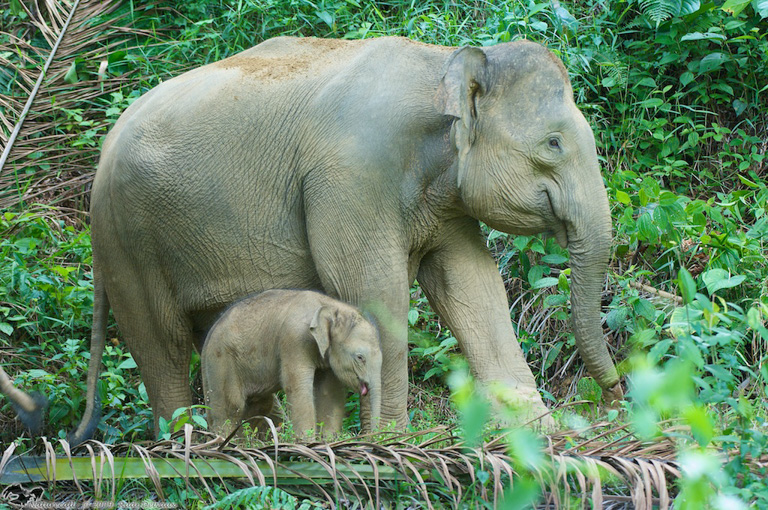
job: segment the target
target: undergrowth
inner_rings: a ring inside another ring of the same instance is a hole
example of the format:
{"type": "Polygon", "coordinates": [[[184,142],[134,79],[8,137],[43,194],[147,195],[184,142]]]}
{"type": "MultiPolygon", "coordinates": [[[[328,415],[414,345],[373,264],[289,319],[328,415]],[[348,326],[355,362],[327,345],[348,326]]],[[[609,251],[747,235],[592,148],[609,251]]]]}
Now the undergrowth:
{"type": "MultiPolygon", "coordinates": [[[[123,7],[146,33],[173,35],[159,43],[104,50],[111,74],[134,70],[139,74],[119,91],[74,109],[60,110],[56,129],[72,131],[70,151],[97,151],[106,131],[127,104],[159,82],[189,68],[221,59],[277,34],[355,39],[395,34],[433,44],[485,46],[525,38],[545,44],[563,60],[571,76],[577,101],[593,127],[614,217],[614,253],[603,297],[604,329],[611,351],[628,383],[627,415],[599,408],[601,390],[583,371],[570,330],[568,253],[549,238],[507,235],[488,229],[488,244],[501,266],[518,335],[548,403],[588,402],[571,407],[588,419],[632,420],[640,437],[655,437],[659,419],[676,418],[689,428],[680,438],[684,476],[678,488],[680,507],[697,508],[731,499],[768,508],[765,470],[749,462],[768,455],[766,424],[768,269],[765,263],[768,191],[765,184],[768,119],[765,108],[768,85],[768,5],[760,0],[694,1],[645,0],[568,2],[524,0],[467,2],[244,0],[194,1],[143,9],[127,1],[123,7]],[[723,462],[707,457],[708,448],[725,453],[723,462]]],[[[3,365],[23,389],[39,389],[51,398],[46,435],[63,437],[82,414],[92,300],[90,239],[87,224],[62,218],[55,208],[7,211],[1,216],[0,339],[3,365]]],[[[483,426],[465,421],[482,410],[467,411],[460,397],[466,384],[455,338],[433,313],[417,285],[413,288],[409,318],[412,422],[420,426],[448,421],[461,424],[469,438],[483,426]]],[[[101,439],[149,439],[151,416],[135,365],[113,326],[100,389],[107,416],[100,427],[101,439]]],[[[40,37],[26,29],[24,13],[12,9],[3,13],[3,27],[21,37],[40,37]]],[[[23,433],[6,403],[2,405],[0,438],[5,444],[23,433]]],[[[98,75],[98,61],[77,63],[74,83],[98,75]]],[[[6,92],[16,85],[6,72],[0,82],[6,92]]],[[[273,498],[278,494],[240,493],[242,498],[273,498]]],[[[346,427],[358,426],[354,412],[346,427]]]]}

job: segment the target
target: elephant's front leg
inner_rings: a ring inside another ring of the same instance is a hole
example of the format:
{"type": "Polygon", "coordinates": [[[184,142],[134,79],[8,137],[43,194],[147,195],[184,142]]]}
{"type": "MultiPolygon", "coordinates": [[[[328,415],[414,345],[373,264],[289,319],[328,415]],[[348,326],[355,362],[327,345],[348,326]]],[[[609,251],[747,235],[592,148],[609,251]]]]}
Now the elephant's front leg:
{"type": "MultiPolygon", "coordinates": [[[[383,232],[375,225],[361,225],[360,219],[371,215],[369,210],[357,210],[350,206],[344,212],[358,215],[352,218],[345,218],[336,210],[321,214],[308,207],[308,215],[312,220],[308,226],[312,254],[325,292],[331,296],[359,307],[373,315],[379,332],[382,355],[381,390],[381,424],[386,425],[394,421],[400,430],[407,426],[407,398],[408,382],[407,359],[408,350],[407,335],[407,318],[409,302],[409,285],[407,273],[407,254],[397,248],[403,243],[389,237],[392,232],[383,232]]],[[[368,423],[370,409],[366,406],[361,412],[361,423],[368,423]]]]}
{"type": "Polygon", "coordinates": [[[347,392],[343,385],[333,373],[331,370],[317,370],[315,377],[315,390],[314,392],[316,415],[317,422],[322,425],[321,432],[322,439],[329,439],[337,435],[341,432],[345,413],[346,396],[347,392]]]}
{"type": "Polygon", "coordinates": [[[283,372],[281,383],[286,395],[289,416],[295,433],[299,439],[310,439],[315,437],[317,420],[314,397],[314,381],[315,371],[314,367],[304,367],[297,361],[293,367],[283,372]]]}
{"type": "MultiPolygon", "coordinates": [[[[455,225],[450,236],[446,237],[442,246],[429,254],[422,260],[418,275],[418,280],[430,303],[442,319],[447,322],[470,366],[473,375],[480,381],[486,383],[498,381],[513,389],[521,413],[516,420],[524,423],[548,412],[537,389],[535,380],[514,333],[509,314],[507,296],[496,264],[484,244],[476,223],[455,225]]],[[[547,415],[542,424],[548,427],[552,425],[552,419],[547,415]]]]}

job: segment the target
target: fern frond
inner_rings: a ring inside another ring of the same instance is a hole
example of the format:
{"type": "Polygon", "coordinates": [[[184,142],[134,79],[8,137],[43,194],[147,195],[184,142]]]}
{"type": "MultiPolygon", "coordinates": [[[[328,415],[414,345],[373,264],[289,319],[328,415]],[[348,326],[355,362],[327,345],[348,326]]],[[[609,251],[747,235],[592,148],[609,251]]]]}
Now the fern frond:
{"type": "Polygon", "coordinates": [[[640,6],[643,13],[656,23],[657,27],[663,22],[673,17],[678,16],[681,12],[682,4],[682,0],[640,0],[640,6]]]}

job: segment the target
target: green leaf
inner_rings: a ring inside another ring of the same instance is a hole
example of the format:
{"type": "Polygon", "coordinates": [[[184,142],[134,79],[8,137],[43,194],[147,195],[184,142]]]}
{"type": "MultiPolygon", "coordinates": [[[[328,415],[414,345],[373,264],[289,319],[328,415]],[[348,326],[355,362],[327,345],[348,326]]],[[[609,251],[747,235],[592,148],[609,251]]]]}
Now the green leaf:
{"type": "Polygon", "coordinates": [[[527,275],[529,284],[533,286],[537,281],[541,279],[546,268],[548,271],[548,267],[540,265],[535,265],[529,270],[527,275]]]}
{"type": "Polygon", "coordinates": [[[684,417],[691,429],[691,433],[700,446],[704,447],[708,445],[714,436],[714,428],[707,411],[704,407],[698,404],[695,404],[685,409],[683,413],[684,417]]]}
{"type": "Polygon", "coordinates": [[[12,325],[11,325],[7,323],[3,322],[1,323],[0,324],[0,332],[4,333],[4,334],[9,336],[13,333],[14,329],[12,325]]]}
{"type": "Polygon", "coordinates": [[[633,304],[633,308],[636,314],[642,316],[650,321],[654,321],[656,309],[653,304],[649,301],[641,298],[633,304]]]}
{"type": "Polygon", "coordinates": [[[755,12],[762,18],[768,18],[768,0],[752,0],[751,4],[755,12]]]}
{"type": "Polygon", "coordinates": [[[408,322],[411,326],[415,325],[418,320],[419,316],[419,313],[417,309],[410,309],[408,313],[408,322]]]}
{"type": "Polygon", "coordinates": [[[633,334],[630,338],[630,344],[637,344],[641,347],[646,347],[654,343],[658,340],[655,330],[651,329],[645,329],[633,334]]]}
{"type": "Polygon", "coordinates": [[[549,254],[542,257],[542,262],[549,264],[556,265],[560,265],[564,263],[568,260],[564,255],[558,254],[552,253],[554,254],[549,254]]]}
{"type": "Polygon", "coordinates": [[[700,0],[683,0],[680,13],[681,16],[686,16],[693,13],[698,12],[701,8],[701,4],[700,0]]]}
{"type": "Polygon", "coordinates": [[[325,11],[316,11],[315,15],[323,21],[323,22],[327,24],[329,28],[334,29],[334,20],[333,16],[329,13],[325,11]]]}
{"type": "Polygon", "coordinates": [[[69,68],[64,77],[64,81],[71,84],[77,83],[79,80],[77,73],[76,65],[77,65],[76,61],[73,61],[69,68]]]}
{"type": "Polygon", "coordinates": [[[537,280],[532,285],[532,289],[539,289],[547,287],[551,287],[558,284],[558,278],[550,277],[544,277],[537,280]]]}
{"type": "Polygon", "coordinates": [[[749,4],[751,0],[728,0],[722,5],[721,9],[735,16],[739,15],[749,4]]]}
{"type": "Polygon", "coordinates": [[[663,100],[659,98],[649,98],[639,103],[641,104],[639,105],[646,108],[657,108],[663,104],[663,100]]]}
{"type": "Polygon", "coordinates": [[[618,331],[622,327],[625,325],[627,317],[627,308],[621,307],[610,311],[606,316],[606,322],[609,328],[614,331],[618,331]]]}
{"type": "Polygon", "coordinates": [[[532,237],[526,236],[517,236],[513,239],[512,243],[514,247],[521,251],[525,250],[531,238],[532,237]]]}
{"type": "Polygon", "coordinates": [[[559,294],[551,294],[545,297],[544,302],[544,307],[556,307],[564,305],[568,299],[566,295],[557,293],[559,294]]]}
{"type": "Polygon", "coordinates": [[[723,41],[727,39],[723,34],[709,32],[705,33],[699,32],[693,32],[685,35],[681,37],[681,41],[711,40],[719,41],[723,41]]]}
{"type": "Polygon", "coordinates": [[[702,74],[719,69],[729,58],[727,55],[721,52],[715,52],[708,55],[701,59],[699,66],[699,74],[702,74]]]}
{"type": "Polygon", "coordinates": [[[654,224],[651,214],[647,213],[643,213],[637,220],[638,232],[643,240],[648,241],[655,241],[657,237],[658,233],[658,229],[654,224]]]}
{"type": "Polygon", "coordinates": [[[747,278],[743,275],[736,275],[730,276],[726,270],[717,268],[705,272],[701,275],[710,296],[711,296],[719,290],[734,287],[742,283],[747,278]]]}
{"type": "Polygon", "coordinates": [[[127,369],[132,369],[137,368],[137,365],[132,357],[130,357],[121,362],[116,368],[122,370],[127,369]]]}
{"type": "Polygon", "coordinates": [[[10,8],[11,14],[15,16],[19,16],[21,13],[25,12],[21,4],[20,0],[11,0],[10,3],[10,8]]]}
{"type": "Polygon", "coordinates": [[[643,86],[652,88],[656,89],[656,83],[654,79],[650,77],[646,77],[641,80],[637,83],[637,86],[643,86]]]}
{"type": "Polygon", "coordinates": [[[616,199],[621,203],[625,205],[629,205],[631,204],[631,200],[629,194],[625,192],[620,190],[616,190],[616,199]]]}
{"type": "Polygon", "coordinates": [[[685,268],[681,268],[679,271],[677,280],[679,288],[685,304],[690,304],[694,299],[697,288],[694,280],[689,271],[685,268]]]}

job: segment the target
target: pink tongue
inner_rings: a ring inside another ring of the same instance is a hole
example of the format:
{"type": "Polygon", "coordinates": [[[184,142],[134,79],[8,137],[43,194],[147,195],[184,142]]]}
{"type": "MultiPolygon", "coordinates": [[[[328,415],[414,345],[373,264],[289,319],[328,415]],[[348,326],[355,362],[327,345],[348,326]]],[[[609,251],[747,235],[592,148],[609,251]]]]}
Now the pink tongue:
{"type": "Polygon", "coordinates": [[[366,384],[365,383],[361,383],[360,393],[364,396],[367,395],[368,391],[368,388],[366,384]]]}

